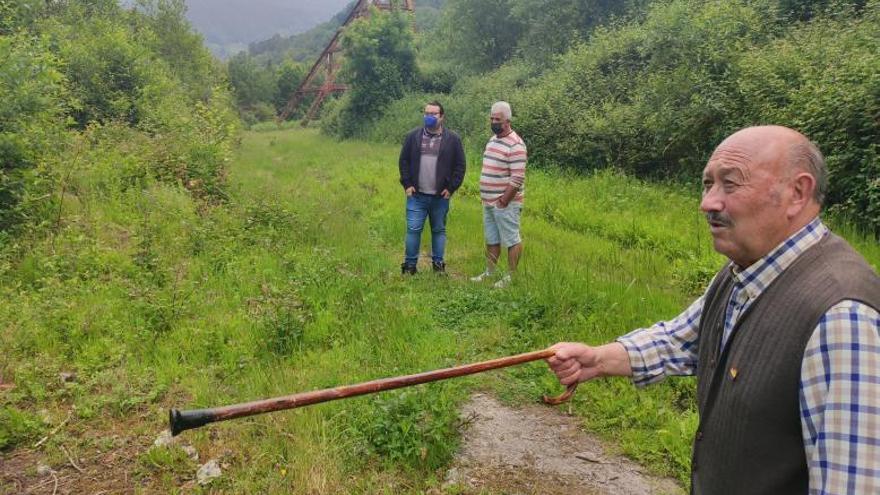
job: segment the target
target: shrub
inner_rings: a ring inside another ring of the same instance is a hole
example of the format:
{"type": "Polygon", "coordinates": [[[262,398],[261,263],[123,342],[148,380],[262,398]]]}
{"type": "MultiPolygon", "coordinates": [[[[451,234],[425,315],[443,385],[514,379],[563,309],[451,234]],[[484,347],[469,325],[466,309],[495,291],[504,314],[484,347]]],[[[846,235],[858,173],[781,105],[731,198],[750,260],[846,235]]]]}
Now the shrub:
{"type": "Polygon", "coordinates": [[[357,439],[366,453],[377,456],[389,464],[415,469],[434,470],[446,464],[454,453],[457,446],[458,413],[451,395],[442,385],[430,386],[430,391],[423,389],[389,393],[375,397],[371,402],[369,410],[353,418],[348,427],[347,435],[357,439]]]}
{"type": "Polygon", "coordinates": [[[43,428],[43,422],[30,414],[24,412],[12,407],[2,407],[0,410],[0,451],[10,449],[21,443],[35,438],[43,428]]]}
{"type": "Polygon", "coordinates": [[[50,203],[44,199],[52,186],[52,180],[40,165],[44,158],[59,149],[63,145],[62,126],[59,122],[64,94],[64,79],[60,71],[60,62],[49,50],[47,39],[23,33],[0,37],[0,133],[0,231],[9,231],[25,220],[39,218],[41,209],[46,210],[50,203]]]}
{"type": "Polygon", "coordinates": [[[796,128],[815,141],[825,155],[831,176],[828,202],[837,210],[873,232],[880,233],[880,148],[876,139],[880,132],[880,76],[880,58],[880,3],[874,2],[867,7],[863,17],[856,19],[821,19],[794,29],[784,38],[746,53],[738,64],[737,90],[744,96],[744,105],[734,117],[740,124],[777,123],[796,128]]]}
{"type": "Polygon", "coordinates": [[[597,30],[590,42],[567,53],[557,69],[549,72],[523,95],[522,135],[533,143],[531,155],[537,160],[551,161],[580,169],[595,169],[613,165],[642,176],[691,176],[703,166],[706,156],[728,130],[723,117],[737,104],[731,86],[730,72],[738,51],[767,39],[773,26],[763,13],[745,2],[706,2],[680,0],[654,5],[648,12],[645,20],[597,30]]]}

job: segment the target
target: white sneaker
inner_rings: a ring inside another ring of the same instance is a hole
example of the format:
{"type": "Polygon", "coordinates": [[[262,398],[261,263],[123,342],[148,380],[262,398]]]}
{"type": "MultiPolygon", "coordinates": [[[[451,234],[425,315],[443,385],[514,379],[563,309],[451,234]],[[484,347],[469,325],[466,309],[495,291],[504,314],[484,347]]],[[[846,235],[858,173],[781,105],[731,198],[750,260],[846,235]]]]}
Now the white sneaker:
{"type": "Polygon", "coordinates": [[[500,279],[495,283],[493,284],[493,288],[500,289],[507,287],[512,281],[510,274],[506,274],[500,279]]]}
{"type": "Polygon", "coordinates": [[[482,282],[493,277],[494,277],[494,272],[485,271],[484,272],[476,276],[470,278],[469,280],[476,283],[482,282]]]}

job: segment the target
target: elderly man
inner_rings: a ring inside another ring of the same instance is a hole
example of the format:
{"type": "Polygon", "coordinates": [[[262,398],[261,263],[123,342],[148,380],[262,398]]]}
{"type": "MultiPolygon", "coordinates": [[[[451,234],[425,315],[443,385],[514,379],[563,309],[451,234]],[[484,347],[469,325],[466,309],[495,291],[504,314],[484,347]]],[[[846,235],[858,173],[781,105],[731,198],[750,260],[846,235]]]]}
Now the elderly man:
{"type": "Polygon", "coordinates": [[[485,146],[480,182],[480,192],[482,204],[487,266],[483,273],[470,279],[475,282],[481,282],[494,276],[495,267],[500,255],[502,245],[506,246],[509,272],[494,284],[494,288],[503,288],[511,282],[511,275],[515,273],[522,250],[522,242],[520,234],[520,216],[523,204],[525,172],[527,157],[526,144],[511,127],[512,110],[508,102],[500,101],[492,105],[490,112],[490,124],[493,135],[485,146]]]}
{"type": "Polygon", "coordinates": [[[459,136],[444,127],[445,113],[442,105],[437,101],[431,101],[425,106],[423,118],[424,126],[413,129],[405,138],[399,157],[400,182],[406,195],[406,217],[405,256],[401,269],[403,274],[416,275],[421,235],[426,219],[430,220],[432,243],[432,268],[434,272],[445,273],[446,218],[450,207],[450,198],[462,183],[466,170],[465,154],[459,136]]]}
{"type": "Polygon", "coordinates": [[[701,210],[705,213],[716,250],[731,260],[715,277],[705,293],[677,318],[626,334],[613,343],[595,347],[574,343],[558,343],[549,364],[564,386],[602,376],[630,376],[637,386],[653,383],[673,375],[696,375],[699,421],[693,444],[691,486],[694,494],[831,494],[880,493],[880,278],[846,242],[830,232],[818,217],[826,190],[827,174],[821,153],[807,138],[793,130],[776,126],[745,128],[721,142],[704,168],[701,210]]]}

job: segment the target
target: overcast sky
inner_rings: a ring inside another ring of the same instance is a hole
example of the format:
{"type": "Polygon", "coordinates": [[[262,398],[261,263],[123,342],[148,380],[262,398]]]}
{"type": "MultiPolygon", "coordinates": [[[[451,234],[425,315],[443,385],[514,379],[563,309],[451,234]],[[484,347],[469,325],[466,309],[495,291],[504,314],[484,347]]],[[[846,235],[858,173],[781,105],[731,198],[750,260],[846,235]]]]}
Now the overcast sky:
{"type": "Polygon", "coordinates": [[[348,4],[351,0],[185,0],[188,7],[188,17],[196,29],[203,34],[208,42],[220,44],[246,43],[267,39],[276,34],[288,35],[302,32],[329,19],[348,4]]]}

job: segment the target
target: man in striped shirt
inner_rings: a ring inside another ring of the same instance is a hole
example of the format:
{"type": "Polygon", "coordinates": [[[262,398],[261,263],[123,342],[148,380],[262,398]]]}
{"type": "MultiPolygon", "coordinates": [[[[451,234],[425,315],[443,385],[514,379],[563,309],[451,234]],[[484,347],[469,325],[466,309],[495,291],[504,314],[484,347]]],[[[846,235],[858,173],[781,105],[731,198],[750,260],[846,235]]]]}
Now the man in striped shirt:
{"type": "Polygon", "coordinates": [[[495,268],[500,255],[502,245],[506,246],[509,272],[494,284],[494,288],[503,288],[511,282],[511,276],[516,270],[523,248],[520,233],[520,218],[523,202],[525,173],[527,158],[526,145],[520,137],[511,127],[512,112],[509,103],[500,101],[493,104],[490,111],[490,123],[493,134],[485,148],[480,181],[480,194],[483,207],[484,229],[487,265],[483,273],[470,279],[475,282],[481,282],[494,277],[495,268]]]}
{"type": "Polygon", "coordinates": [[[629,376],[638,387],[657,382],[669,376],[696,375],[699,425],[694,437],[691,482],[694,494],[855,494],[880,493],[880,279],[864,259],[825,226],[819,216],[827,185],[827,171],[820,151],[801,134],[785,127],[765,126],[743,129],[720,143],[704,170],[701,210],[705,213],[716,249],[731,260],[716,276],[705,293],[678,317],[630,333],[609,344],[593,347],[575,343],[557,343],[555,356],[547,360],[562,384],[569,385],[603,376],[629,376]]]}

